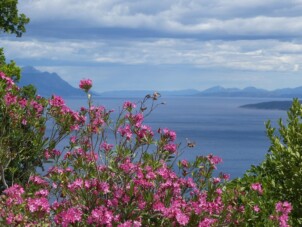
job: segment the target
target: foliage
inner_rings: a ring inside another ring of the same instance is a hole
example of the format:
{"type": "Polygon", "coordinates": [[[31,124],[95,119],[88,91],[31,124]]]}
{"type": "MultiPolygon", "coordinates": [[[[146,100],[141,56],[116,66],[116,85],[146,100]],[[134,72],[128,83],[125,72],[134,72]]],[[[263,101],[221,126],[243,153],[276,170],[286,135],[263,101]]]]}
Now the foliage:
{"type": "Polygon", "coordinates": [[[18,67],[14,61],[9,61],[11,62],[7,63],[6,60],[3,50],[3,48],[0,48],[0,72],[6,73],[5,74],[5,75],[11,78],[15,81],[19,81],[21,76],[21,71],[20,67],[18,67]]]}
{"type": "MultiPolygon", "coordinates": [[[[159,94],[147,95],[143,101],[139,103],[125,102],[122,109],[117,118],[111,117],[112,111],[100,106],[94,106],[89,91],[92,85],[91,80],[82,80],[79,86],[88,94],[88,108],[82,107],[79,112],[73,112],[66,105],[61,97],[53,96],[44,106],[45,114],[36,119],[51,117],[53,128],[48,148],[42,147],[45,159],[54,163],[45,176],[32,174],[27,182],[15,184],[5,190],[0,201],[0,223],[4,225],[61,226],[179,226],[268,226],[285,226],[289,223],[288,216],[292,206],[287,202],[271,201],[267,202],[263,195],[262,186],[257,182],[251,182],[246,188],[240,187],[226,188],[225,183],[228,179],[228,175],[222,173],[216,177],[212,176],[217,166],[222,160],[215,155],[199,156],[192,162],[177,159],[183,149],[176,142],[176,133],[168,129],[159,129],[155,132],[148,126],[144,124],[144,118],[154,110],[159,94]],[[69,142],[63,149],[58,150],[53,135],[66,136],[70,133],[69,142]]],[[[10,109],[17,116],[23,116],[18,109],[10,109]]],[[[6,84],[9,78],[3,77],[6,84]]],[[[18,125],[23,124],[20,118],[18,125]]],[[[18,107],[17,102],[12,103],[18,107]]]]}
{"type": "Polygon", "coordinates": [[[23,14],[19,14],[17,7],[18,1],[19,0],[1,0],[0,3],[0,32],[1,30],[6,33],[16,34],[18,36],[16,37],[21,37],[24,32],[26,31],[25,26],[29,22],[29,18],[28,18],[23,14]]]}
{"type": "Polygon", "coordinates": [[[4,73],[0,72],[1,81],[0,82],[0,177],[1,181],[0,186],[1,191],[15,183],[19,183],[23,184],[27,182],[30,175],[35,172],[35,171],[38,166],[42,167],[44,149],[50,147],[55,147],[68,133],[69,129],[63,129],[58,126],[54,128],[51,138],[45,138],[46,123],[54,118],[59,118],[51,112],[53,110],[48,105],[48,101],[45,99],[35,95],[35,89],[31,86],[25,87],[21,89],[15,85],[14,81],[9,77],[7,77],[4,73]]]}
{"type": "MultiPolygon", "coordinates": [[[[0,31],[7,33],[17,34],[17,37],[21,37],[24,32],[26,31],[25,26],[29,22],[29,18],[28,18],[23,14],[19,14],[18,11],[17,6],[18,0],[1,0],[0,3],[0,31]]],[[[5,75],[12,78],[13,80],[18,81],[20,80],[21,73],[21,69],[18,67],[14,61],[9,61],[11,62],[7,63],[6,60],[4,53],[3,48],[0,48],[0,72],[6,73],[5,74],[5,75]]]]}
{"type": "Polygon", "coordinates": [[[288,112],[288,117],[286,126],[280,118],[278,132],[272,127],[270,122],[267,123],[267,133],[271,143],[271,145],[264,161],[258,166],[253,166],[247,174],[242,180],[242,182],[256,179],[262,182],[268,198],[271,198],[276,200],[289,201],[293,206],[293,211],[291,214],[294,226],[301,226],[302,224],[302,165],[302,124],[301,120],[302,116],[302,107],[300,103],[297,99],[294,99],[292,106],[288,112]]]}

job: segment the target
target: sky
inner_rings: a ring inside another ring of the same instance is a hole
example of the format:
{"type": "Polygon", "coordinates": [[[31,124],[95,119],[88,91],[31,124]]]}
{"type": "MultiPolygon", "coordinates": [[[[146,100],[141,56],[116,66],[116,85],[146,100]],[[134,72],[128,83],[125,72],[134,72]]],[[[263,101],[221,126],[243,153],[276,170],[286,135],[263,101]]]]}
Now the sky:
{"type": "Polygon", "coordinates": [[[203,90],[213,86],[236,87],[241,88],[253,86],[270,90],[278,88],[302,86],[302,0],[164,0],[158,1],[149,0],[19,0],[19,12],[27,15],[31,20],[27,27],[27,31],[21,38],[0,34],[0,46],[4,47],[7,59],[12,59],[22,66],[33,66],[42,71],[56,72],[74,87],[84,78],[91,78],[94,83],[94,90],[99,92],[117,90],[169,90],[192,89],[203,90]]]}

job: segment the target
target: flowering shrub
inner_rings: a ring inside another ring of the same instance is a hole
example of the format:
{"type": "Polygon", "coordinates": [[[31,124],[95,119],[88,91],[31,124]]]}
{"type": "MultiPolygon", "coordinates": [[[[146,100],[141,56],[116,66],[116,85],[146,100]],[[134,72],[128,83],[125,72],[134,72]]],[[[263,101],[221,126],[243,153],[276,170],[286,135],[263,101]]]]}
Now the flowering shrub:
{"type": "Polygon", "coordinates": [[[35,91],[31,86],[20,89],[11,78],[0,72],[0,163],[0,176],[1,180],[0,187],[0,191],[15,183],[26,183],[30,175],[35,172],[38,166],[43,167],[44,155],[44,150],[51,150],[55,148],[60,141],[72,131],[71,127],[75,127],[82,122],[76,112],[72,111],[63,104],[64,101],[60,98],[55,96],[49,100],[35,95],[35,91]],[[50,133],[50,137],[45,137],[46,123],[54,124],[50,133]]]}
{"type": "MultiPolygon", "coordinates": [[[[256,179],[264,185],[264,188],[267,192],[267,197],[271,199],[287,201],[291,203],[293,207],[291,214],[294,226],[302,226],[302,185],[301,181],[302,177],[302,133],[301,135],[302,125],[301,121],[302,115],[302,106],[298,100],[294,99],[291,107],[288,112],[288,119],[286,124],[280,120],[278,133],[276,133],[276,129],[271,126],[270,122],[267,123],[267,133],[271,143],[270,148],[263,162],[258,166],[253,166],[242,180],[243,181],[252,181],[256,179]]],[[[282,216],[286,220],[288,219],[282,216]]]]}
{"type": "MultiPolygon", "coordinates": [[[[51,136],[50,141],[55,141],[43,150],[44,160],[53,161],[53,165],[44,177],[33,173],[24,184],[14,184],[5,190],[0,201],[0,221],[3,225],[40,226],[129,226],[233,226],[237,225],[282,226],[287,226],[290,221],[287,216],[291,210],[291,206],[288,202],[268,201],[263,196],[265,192],[259,182],[252,182],[245,188],[233,186],[227,188],[225,184],[229,178],[228,174],[221,173],[217,176],[212,176],[217,166],[222,160],[218,157],[211,154],[197,157],[195,161],[179,160],[180,145],[176,143],[176,132],[165,128],[154,131],[148,126],[144,124],[144,119],[155,107],[160,94],[147,95],[141,103],[125,102],[116,120],[112,120],[111,115],[112,111],[100,106],[94,106],[89,91],[92,85],[91,80],[82,80],[79,86],[88,94],[88,108],[82,107],[79,112],[72,111],[65,104],[62,98],[54,96],[50,99],[45,116],[51,118],[53,122],[53,132],[60,139],[70,134],[69,143],[60,151],[55,147],[57,139],[51,136]]],[[[35,112],[42,113],[37,102],[35,112]]],[[[14,97],[8,97],[7,100],[14,100],[14,97]]],[[[21,119],[18,124],[23,124],[21,119]]]]}

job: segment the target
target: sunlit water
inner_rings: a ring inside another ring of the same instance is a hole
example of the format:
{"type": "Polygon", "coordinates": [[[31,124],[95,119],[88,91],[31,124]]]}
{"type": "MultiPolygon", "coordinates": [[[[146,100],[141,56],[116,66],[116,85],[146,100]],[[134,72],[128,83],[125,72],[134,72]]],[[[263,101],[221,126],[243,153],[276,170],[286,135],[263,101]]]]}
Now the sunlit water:
{"type": "MultiPolygon", "coordinates": [[[[165,101],[166,105],[161,105],[146,119],[145,124],[151,126],[155,131],[159,128],[168,128],[177,132],[177,141],[185,145],[187,137],[191,141],[197,142],[194,148],[187,148],[181,158],[192,160],[198,155],[205,155],[212,153],[223,158],[223,163],[218,166],[218,171],[229,173],[232,178],[241,176],[253,164],[259,164],[264,158],[270,144],[265,132],[265,122],[270,119],[275,127],[279,118],[286,120],[286,112],[275,110],[260,110],[239,108],[240,105],[269,101],[273,99],[245,98],[215,98],[193,97],[167,97],[160,100],[165,101]]],[[[94,105],[102,105],[109,109],[113,109],[117,112],[125,100],[136,101],[140,100],[136,98],[94,98],[94,105]]],[[[66,102],[71,108],[76,110],[83,106],[87,106],[85,99],[67,99],[66,102]]]]}

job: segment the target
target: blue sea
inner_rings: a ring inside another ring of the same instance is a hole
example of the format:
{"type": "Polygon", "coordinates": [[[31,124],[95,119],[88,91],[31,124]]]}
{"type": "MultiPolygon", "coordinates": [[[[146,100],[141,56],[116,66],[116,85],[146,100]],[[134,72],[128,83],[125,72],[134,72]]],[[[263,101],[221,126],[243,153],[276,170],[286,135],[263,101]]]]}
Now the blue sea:
{"type": "MultiPolygon", "coordinates": [[[[218,171],[229,173],[233,178],[242,176],[247,169],[252,165],[259,164],[264,158],[269,148],[270,144],[265,131],[265,122],[270,120],[274,126],[278,126],[277,121],[281,118],[286,122],[286,111],[276,110],[264,110],[239,108],[240,105],[270,101],[275,99],[251,98],[219,98],[197,97],[185,96],[187,97],[170,96],[172,97],[162,97],[159,102],[165,102],[165,104],[159,106],[151,115],[146,118],[145,124],[150,125],[155,131],[159,128],[168,128],[177,132],[177,141],[184,146],[186,145],[186,138],[196,143],[195,147],[186,149],[181,158],[189,160],[193,160],[198,155],[206,155],[211,153],[219,156],[223,159],[223,163],[218,166],[218,171]]],[[[104,106],[108,109],[113,109],[117,112],[125,100],[139,102],[140,98],[94,98],[94,104],[104,106]]],[[[85,99],[67,99],[66,102],[71,108],[78,110],[80,106],[87,106],[85,99]]]]}

